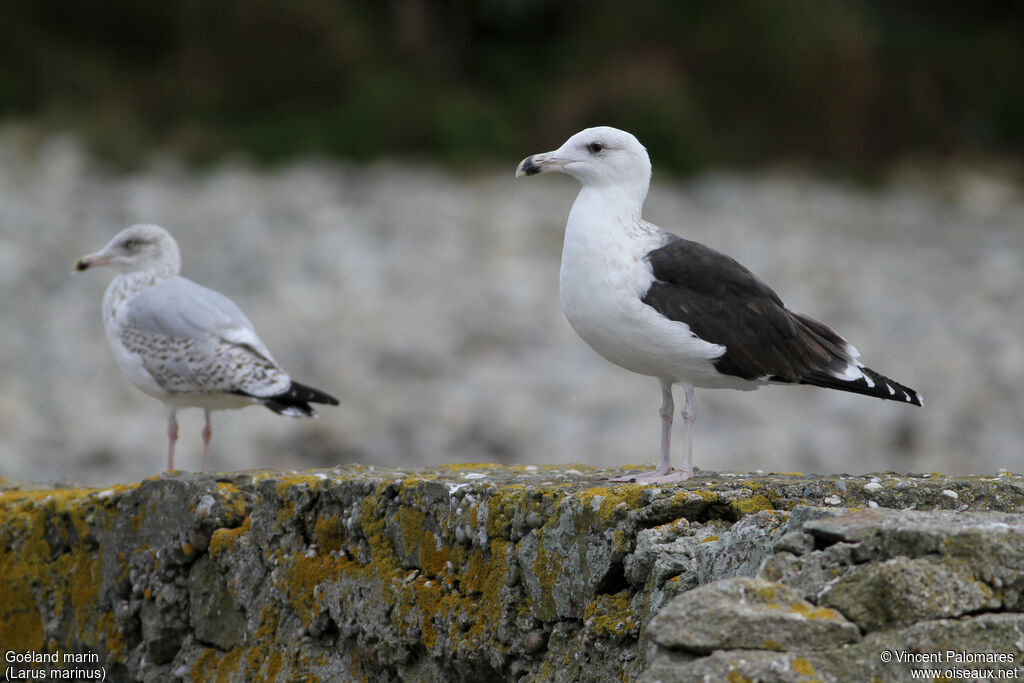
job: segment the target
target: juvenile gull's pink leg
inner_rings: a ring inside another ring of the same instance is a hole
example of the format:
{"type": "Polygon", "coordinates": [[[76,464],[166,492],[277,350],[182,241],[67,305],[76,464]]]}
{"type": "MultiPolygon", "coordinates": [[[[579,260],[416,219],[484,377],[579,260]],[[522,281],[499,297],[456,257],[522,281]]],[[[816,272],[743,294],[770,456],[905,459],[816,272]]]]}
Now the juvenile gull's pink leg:
{"type": "Polygon", "coordinates": [[[212,435],[212,430],[210,418],[210,411],[205,408],[205,425],[202,434],[204,447],[203,456],[203,472],[206,473],[208,469],[209,445],[212,435]]]}
{"type": "Polygon", "coordinates": [[[178,436],[178,424],[176,420],[176,409],[170,406],[167,407],[168,419],[168,428],[167,432],[169,444],[168,449],[167,470],[170,471],[174,469],[174,454],[175,446],[178,436]]]}

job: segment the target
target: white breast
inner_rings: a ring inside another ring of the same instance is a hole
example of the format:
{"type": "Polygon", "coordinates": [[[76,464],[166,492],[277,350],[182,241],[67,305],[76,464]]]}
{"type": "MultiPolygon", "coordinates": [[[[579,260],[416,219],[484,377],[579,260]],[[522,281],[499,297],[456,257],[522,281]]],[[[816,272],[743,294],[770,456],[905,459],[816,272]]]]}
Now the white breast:
{"type": "Polygon", "coordinates": [[[643,220],[624,224],[592,210],[593,204],[576,200],[567,225],[560,274],[560,300],[567,318],[574,329],[588,344],[609,361],[636,373],[692,383],[698,386],[722,386],[722,376],[713,368],[712,361],[724,353],[725,347],[704,341],[694,336],[686,324],[669,320],[641,300],[654,280],[651,266],[645,259],[647,253],[665,244],[664,232],[643,220]]]}
{"type": "Polygon", "coordinates": [[[152,279],[138,273],[117,275],[109,284],[103,300],[102,313],[105,331],[114,359],[131,383],[146,394],[162,400],[166,399],[167,393],[153,378],[143,365],[143,358],[126,348],[122,341],[122,335],[124,310],[123,305],[131,296],[152,284],[152,279]]]}

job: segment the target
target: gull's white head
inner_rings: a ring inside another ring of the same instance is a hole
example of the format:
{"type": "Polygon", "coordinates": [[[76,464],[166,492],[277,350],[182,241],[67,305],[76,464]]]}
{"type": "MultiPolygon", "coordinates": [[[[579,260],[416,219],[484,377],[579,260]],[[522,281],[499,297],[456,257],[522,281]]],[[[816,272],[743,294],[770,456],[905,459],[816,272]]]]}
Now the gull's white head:
{"type": "Polygon", "coordinates": [[[124,273],[144,271],[153,271],[159,274],[174,276],[180,272],[180,253],[176,241],[166,230],[156,225],[138,224],[125,229],[120,232],[98,252],[79,258],[75,265],[75,271],[81,271],[91,268],[109,265],[124,273]]]}
{"type": "Polygon", "coordinates": [[[528,157],[518,165],[516,177],[554,171],[566,173],[578,179],[584,187],[631,187],[641,194],[641,200],[646,194],[651,175],[651,164],[646,150],[632,134],[612,127],[601,126],[586,129],[572,136],[557,150],[528,157]]]}

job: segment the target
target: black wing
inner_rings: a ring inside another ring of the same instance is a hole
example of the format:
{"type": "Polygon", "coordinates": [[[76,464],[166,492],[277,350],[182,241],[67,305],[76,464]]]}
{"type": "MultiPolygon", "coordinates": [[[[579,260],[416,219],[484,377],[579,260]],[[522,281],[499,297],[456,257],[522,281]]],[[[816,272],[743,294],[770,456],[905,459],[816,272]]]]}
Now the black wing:
{"type": "Polygon", "coordinates": [[[652,267],[655,280],[642,300],[667,318],[687,324],[695,335],[706,341],[725,346],[726,352],[714,362],[718,372],[750,380],[768,377],[776,381],[798,382],[816,374],[842,373],[853,359],[846,341],[827,326],[810,318],[789,311],[775,292],[765,283],[735,260],[709,247],[672,235],[667,245],[650,252],[646,257],[652,267]]]}

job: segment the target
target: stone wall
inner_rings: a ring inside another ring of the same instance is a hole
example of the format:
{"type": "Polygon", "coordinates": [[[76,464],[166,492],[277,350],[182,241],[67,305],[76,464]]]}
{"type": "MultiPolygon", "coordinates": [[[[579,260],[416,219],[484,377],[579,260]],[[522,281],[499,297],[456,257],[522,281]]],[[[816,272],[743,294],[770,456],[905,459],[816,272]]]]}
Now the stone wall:
{"type": "MultiPolygon", "coordinates": [[[[583,467],[511,467],[471,464],[404,472],[351,466],[295,473],[252,471],[210,475],[175,473],[105,489],[45,488],[7,484],[0,500],[0,649],[23,660],[49,653],[95,659],[110,680],[176,681],[335,680],[403,681],[526,680],[546,681],[831,680],[909,680],[912,665],[903,660],[929,653],[1012,653],[1015,662],[984,665],[1015,668],[1024,639],[1024,479],[1004,472],[990,477],[954,478],[932,475],[864,477],[703,473],[695,481],[670,486],[610,485],[601,479],[608,474],[583,467]]],[[[81,666],[85,678],[90,663],[36,663],[44,670],[81,666]]],[[[983,664],[943,662],[938,668],[979,667],[983,664]]],[[[16,672],[34,665],[4,661],[16,672]]]]}

